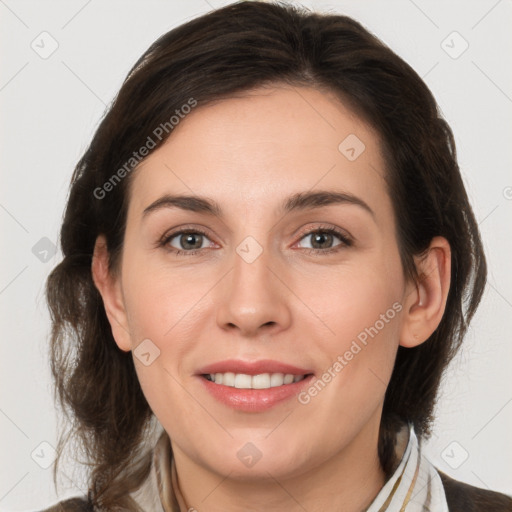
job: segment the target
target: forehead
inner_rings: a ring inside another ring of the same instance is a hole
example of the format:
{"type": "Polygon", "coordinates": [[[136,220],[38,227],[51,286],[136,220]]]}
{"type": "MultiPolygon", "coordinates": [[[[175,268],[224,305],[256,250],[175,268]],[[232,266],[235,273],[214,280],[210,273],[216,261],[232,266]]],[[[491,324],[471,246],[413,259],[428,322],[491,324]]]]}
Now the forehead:
{"type": "Polygon", "coordinates": [[[293,193],[318,188],[344,190],[356,195],[364,196],[367,202],[381,202],[386,192],[384,179],[384,166],[378,134],[344,105],[332,94],[306,87],[274,86],[254,90],[195,108],[180,121],[164,144],[145,159],[134,172],[132,179],[131,207],[141,210],[164,193],[175,192],[215,197],[218,203],[275,208],[273,203],[293,193]]]}

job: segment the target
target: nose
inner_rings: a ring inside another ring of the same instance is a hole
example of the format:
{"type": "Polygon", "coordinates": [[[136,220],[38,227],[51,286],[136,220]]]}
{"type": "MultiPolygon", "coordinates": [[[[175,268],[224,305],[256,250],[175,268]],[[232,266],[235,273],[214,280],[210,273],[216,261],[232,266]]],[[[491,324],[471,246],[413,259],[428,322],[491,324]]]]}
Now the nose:
{"type": "Polygon", "coordinates": [[[240,336],[247,337],[255,337],[277,333],[288,328],[291,321],[291,313],[289,307],[289,299],[292,294],[282,276],[283,272],[276,261],[272,261],[265,249],[256,260],[250,263],[236,253],[234,257],[234,267],[224,280],[219,290],[217,317],[217,324],[221,329],[229,331],[237,331],[240,336]]]}

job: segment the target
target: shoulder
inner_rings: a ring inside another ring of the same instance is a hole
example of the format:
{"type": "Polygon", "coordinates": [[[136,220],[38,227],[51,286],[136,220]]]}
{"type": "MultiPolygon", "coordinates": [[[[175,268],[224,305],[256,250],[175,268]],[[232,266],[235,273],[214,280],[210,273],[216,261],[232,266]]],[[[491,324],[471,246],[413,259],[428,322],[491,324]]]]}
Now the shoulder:
{"type": "Polygon", "coordinates": [[[67,499],[60,502],[39,512],[93,512],[94,509],[86,497],[76,497],[67,499]]]}
{"type": "Polygon", "coordinates": [[[448,505],[450,512],[512,512],[512,498],[506,495],[501,493],[483,489],[455,480],[438,470],[440,476],[443,484],[448,505]]]}

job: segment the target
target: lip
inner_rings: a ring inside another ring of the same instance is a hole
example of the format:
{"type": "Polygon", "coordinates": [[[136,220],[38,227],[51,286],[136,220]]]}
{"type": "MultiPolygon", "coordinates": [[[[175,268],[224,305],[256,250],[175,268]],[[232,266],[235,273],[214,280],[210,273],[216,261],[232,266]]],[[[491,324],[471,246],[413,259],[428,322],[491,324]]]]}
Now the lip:
{"type": "Polygon", "coordinates": [[[307,369],[298,367],[272,360],[262,360],[250,362],[230,359],[231,360],[220,361],[206,366],[200,369],[196,374],[201,375],[215,373],[224,373],[228,372],[252,375],[256,375],[266,373],[278,373],[298,375],[305,375],[313,373],[311,369],[307,369]]]}
{"type": "Polygon", "coordinates": [[[314,376],[310,374],[301,381],[276,387],[265,389],[240,389],[215,383],[206,379],[202,376],[197,376],[201,383],[212,396],[220,402],[232,408],[245,412],[263,412],[273,407],[298,395],[303,389],[309,385],[314,376]]]}
{"type": "Polygon", "coordinates": [[[227,360],[207,365],[199,370],[197,377],[208,392],[222,404],[243,412],[261,412],[266,411],[279,404],[291,399],[299,394],[303,388],[309,386],[314,376],[312,371],[276,361],[264,360],[253,362],[248,362],[237,360],[227,360]],[[241,389],[214,383],[203,377],[204,374],[217,373],[225,373],[228,372],[255,375],[266,373],[278,373],[300,375],[307,375],[302,381],[266,389],[241,389]]]}

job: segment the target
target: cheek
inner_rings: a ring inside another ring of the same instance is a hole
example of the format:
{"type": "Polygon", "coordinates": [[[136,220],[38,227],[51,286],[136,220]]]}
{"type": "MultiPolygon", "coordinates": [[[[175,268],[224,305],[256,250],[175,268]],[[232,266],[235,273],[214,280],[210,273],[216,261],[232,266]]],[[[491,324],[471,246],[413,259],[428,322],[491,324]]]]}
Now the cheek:
{"type": "Polygon", "coordinates": [[[211,283],[207,275],[201,275],[201,271],[191,272],[167,265],[159,261],[155,262],[150,258],[140,258],[134,257],[123,266],[123,288],[133,342],[141,338],[151,338],[158,344],[166,343],[170,338],[176,338],[176,333],[181,332],[196,320],[203,306],[203,298],[211,287],[211,283]]]}
{"type": "Polygon", "coordinates": [[[351,341],[358,339],[364,344],[365,340],[370,337],[369,330],[373,334],[372,338],[377,336],[388,339],[396,339],[400,328],[399,310],[402,308],[398,301],[401,300],[404,285],[401,268],[398,258],[394,261],[378,258],[376,254],[371,254],[329,270],[319,269],[305,278],[305,273],[301,276],[301,280],[296,282],[296,286],[300,288],[300,296],[305,297],[304,301],[317,318],[316,327],[325,333],[321,343],[331,355],[349,347],[351,341]]]}
{"type": "MultiPolygon", "coordinates": [[[[309,281],[303,281],[304,289],[316,290],[309,297],[309,304],[326,328],[322,337],[316,337],[316,348],[323,363],[323,372],[315,389],[303,397],[304,403],[310,400],[313,406],[323,410],[318,414],[334,417],[345,418],[350,415],[357,422],[381,403],[392,372],[400,335],[402,306],[400,302],[403,285],[401,266],[398,258],[394,260],[372,257],[351,266],[337,269],[327,276],[319,274],[309,281]]],[[[311,331],[315,327],[311,321],[311,331]]],[[[317,328],[323,324],[316,322],[317,328]]]]}
{"type": "Polygon", "coordinates": [[[172,414],[171,405],[185,408],[190,398],[183,386],[195,369],[191,355],[200,351],[208,359],[212,359],[216,354],[208,354],[208,350],[201,342],[207,332],[211,332],[211,313],[212,301],[211,294],[212,288],[218,280],[210,268],[189,270],[162,263],[132,252],[131,257],[123,262],[123,290],[127,312],[135,366],[142,389],[152,409],[160,420],[172,414]],[[150,365],[145,365],[148,361],[138,357],[143,348],[145,353],[150,352],[150,365]]]}
{"type": "Polygon", "coordinates": [[[372,275],[358,277],[354,280],[344,279],[345,288],[338,292],[333,300],[335,307],[331,307],[329,319],[332,325],[336,338],[343,341],[345,346],[340,348],[350,348],[345,344],[349,341],[357,341],[363,346],[371,350],[384,349],[383,345],[387,345],[394,340],[398,343],[396,339],[399,329],[399,318],[397,314],[401,309],[401,305],[397,300],[400,296],[399,291],[392,282],[379,281],[372,275]],[[378,338],[382,343],[370,345],[369,340],[378,338]]]}
{"type": "Polygon", "coordinates": [[[185,388],[184,375],[190,374],[190,356],[197,348],[200,338],[197,334],[202,331],[201,325],[204,303],[201,299],[208,290],[207,283],[201,279],[191,282],[190,273],[172,271],[148,265],[142,266],[135,260],[130,264],[126,265],[125,298],[129,321],[135,367],[142,390],[152,410],[161,423],[175,436],[194,428],[195,415],[180,414],[179,427],[177,432],[174,418],[177,410],[184,412],[190,408],[190,395],[185,388]],[[138,356],[143,351],[136,349],[143,339],[146,344],[144,351],[150,353],[149,362],[138,356]]]}

